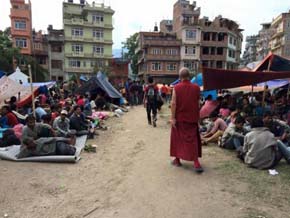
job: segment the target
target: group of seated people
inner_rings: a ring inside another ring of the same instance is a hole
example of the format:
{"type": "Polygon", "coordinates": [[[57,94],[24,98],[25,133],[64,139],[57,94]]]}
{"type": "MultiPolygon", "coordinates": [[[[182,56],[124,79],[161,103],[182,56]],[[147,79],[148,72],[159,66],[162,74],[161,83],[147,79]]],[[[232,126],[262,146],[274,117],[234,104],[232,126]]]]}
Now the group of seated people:
{"type": "Polygon", "coordinates": [[[290,139],[290,127],[287,122],[283,118],[288,114],[279,114],[275,108],[273,110],[265,105],[261,114],[257,114],[255,105],[250,103],[247,95],[238,101],[238,99],[233,99],[235,107],[226,107],[229,101],[228,96],[220,99],[219,107],[212,111],[208,117],[202,120],[200,131],[201,135],[202,144],[215,143],[222,148],[234,150],[237,152],[237,156],[246,164],[251,167],[259,169],[270,169],[276,166],[283,157],[290,165],[290,149],[289,145],[290,139]]]}
{"type": "Polygon", "coordinates": [[[92,117],[84,113],[85,107],[91,115],[93,110],[91,106],[97,107],[94,103],[98,105],[98,101],[89,101],[81,96],[68,99],[53,105],[43,105],[39,99],[35,102],[35,113],[32,112],[32,108],[30,107],[30,112],[24,113],[25,115],[20,114],[16,110],[11,110],[14,104],[13,103],[2,106],[0,120],[0,131],[2,131],[2,139],[0,136],[0,147],[5,147],[13,145],[21,145],[20,152],[17,157],[21,158],[33,156],[56,155],[73,155],[77,149],[74,146],[76,141],[76,137],[86,135],[90,138],[94,137],[96,127],[102,125],[98,118],[92,117]],[[85,104],[89,102],[89,107],[85,104]]]}

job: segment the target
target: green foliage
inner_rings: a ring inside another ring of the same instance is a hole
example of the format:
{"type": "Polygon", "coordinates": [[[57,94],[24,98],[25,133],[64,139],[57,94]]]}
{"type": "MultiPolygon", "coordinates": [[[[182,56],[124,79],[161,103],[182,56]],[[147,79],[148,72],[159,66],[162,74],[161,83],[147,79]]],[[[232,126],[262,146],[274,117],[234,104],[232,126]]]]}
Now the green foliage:
{"type": "Polygon", "coordinates": [[[135,51],[138,46],[138,42],[137,37],[138,37],[138,33],[136,33],[134,34],[128,38],[127,39],[126,41],[121,44],[123,44],[123,48],[127,49],[127,52],[124,53],[124,57],[127,59],[131,60],[131,65],[133,75],[134,74],[138,74],[138,69],[137,64],[138,60],[138,56],[135,52],[135,51]]]}
{"type": "Polygon", "coordinates": [[[4,31],[0,31],[0,70],[10,73],[13,72],[13,60],[14,58],[18,58],[21,56],[19,48],[13,48],[13,46],[12,42],[10,38],[10,28],[8,28],[4,31]]]}
{"type": "Polygon", "coordinates": [[[49,79],[49,72],[40,65],[39,65],[34,57],[28,56],[23,56],[23,57],[25,64],[25,65],[21,67],[22,72],[28,75],[29,75],[28,69],[28,65],[32,66],[31,67],[32,76],[33,82],[39,82],[48,81],[49,79]]]}

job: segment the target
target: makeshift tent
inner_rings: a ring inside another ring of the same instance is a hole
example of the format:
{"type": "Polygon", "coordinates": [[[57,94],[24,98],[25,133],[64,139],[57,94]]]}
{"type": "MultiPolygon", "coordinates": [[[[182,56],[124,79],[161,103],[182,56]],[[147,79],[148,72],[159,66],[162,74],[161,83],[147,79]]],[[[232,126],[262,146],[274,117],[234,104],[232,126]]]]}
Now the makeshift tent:
{"type": "MultiPolygon", "coordinates": [[[[197,76],[192,78],[191,82],[196,84],[201,87],[201,90],[203,90],[203,84],[202,73],[198,73],[200,74],[197,74],[197,76]]],[[[216,90],[212,90],[210,91],[202,91],[202,96],[205,98],[209,96],[210,95],[212,95],[214,101],[217,97],[217,93],[216,90]]],[[[180,81],[180,79],[177,80],[170,84],[171,85],[173,86],[178,84],[180,81]]]]}
{"type": "MultiPolygon", "coordinates": [[[[197,74],[197,76],[192,78],[191,82],[196,84],[201,87],[202,85],[203,87],[203,80],[202,73],[198,73],[200,74],[197,74]]],[[[205,99],[206,98],[210,95],[211,95],[213,100],[216,100],[217,96],[217,92],[216,90],[213,90],[209,91],[202,91],[202,95],[205,99]]]]}
{"type": "MultiPolygon", "coordinates": [[[[33,87],[36,87],[47,86],[47,88],[50,88],[56,84],[56,82],[54,81],[50,81],[48,82],[42,82],[32,83],[33,87]]],[[[23,86],[29,86],[30,88],[30,83],[23,83],[23,86]]]]}
{"type": "Polygon", "coordinates": [[[17,67],[15,72],[8,76],[8,77],[14,81],[22,84],[23,83],[28,83],[28,78],[29,78],[26,74],[22,73],[20,69],[18,68],[20,67],[17,67]]]}
{"type": "Polygon", "coordinates": [[[92,77],[85,83],[79,88],[76,91],[76,93],[80,94],[84,94],[87,92],[93,92],[99,89],[103,90],[109,97],[114,98],[121,98],[122,96],[112,85],[108,80],[104,73],[98,72],[97,75],[96,75],[92,77]]]}
{"type": "Polygon", "coordinates": [[[215,69],[207,68],[203,68],[203,74],[204,88],[205,90],[222,89],[233,88],[242,86],[251,85],[273,80],[279,79],[290,78],[290,60],[284,58],[274,54],[270,54],[252,71],[230,70],[215,69]],[[266,71],[269,69],[271,71],[266,71]]]}
{"type": "MultiPolygon", "coordinates": [[[[27,87],[23,86],[7,77],[8,76],[3,76],[0,80],[0,105],[1,105],[5,104],[4,100],[8,100],[13,96],[17,97],[19,96],[20,97],[20,101],[18,101],[18,107],[20,107],[30,102],[31,102],[31,91],[30,87],[27,87]]],[[[38,87],[34,87],[34,93],[37,94],[38,87]]]]}

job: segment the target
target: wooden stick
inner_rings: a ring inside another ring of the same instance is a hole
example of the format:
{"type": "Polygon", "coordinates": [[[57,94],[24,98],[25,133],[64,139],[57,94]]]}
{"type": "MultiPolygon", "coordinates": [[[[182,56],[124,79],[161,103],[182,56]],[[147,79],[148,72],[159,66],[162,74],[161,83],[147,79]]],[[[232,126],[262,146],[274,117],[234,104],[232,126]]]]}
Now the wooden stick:
{"type": "Polygon", "coordinates": [[[32,104],[33,114],[35,118],[36,116],[35,109],[34,98],[34,93],[33,86],[32,82],[33,84],[32,78],[31,67],[32,66],[28,65],[29,72],[30,82],[31,92],[32,100],[32,104]]]}

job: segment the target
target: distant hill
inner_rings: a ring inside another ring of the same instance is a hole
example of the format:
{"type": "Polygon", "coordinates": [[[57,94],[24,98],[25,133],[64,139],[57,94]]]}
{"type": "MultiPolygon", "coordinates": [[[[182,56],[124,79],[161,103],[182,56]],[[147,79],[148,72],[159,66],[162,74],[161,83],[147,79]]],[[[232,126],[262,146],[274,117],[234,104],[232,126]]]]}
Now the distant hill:
{"type": "MultiPolygon", "coordinates": [[[[114,58],[118,58],[122,57],[122,49],[113,49],[113,56],[114,58]]],[[[124,54],[126,51],[126,49],[123,49],[124,54]]]]}

